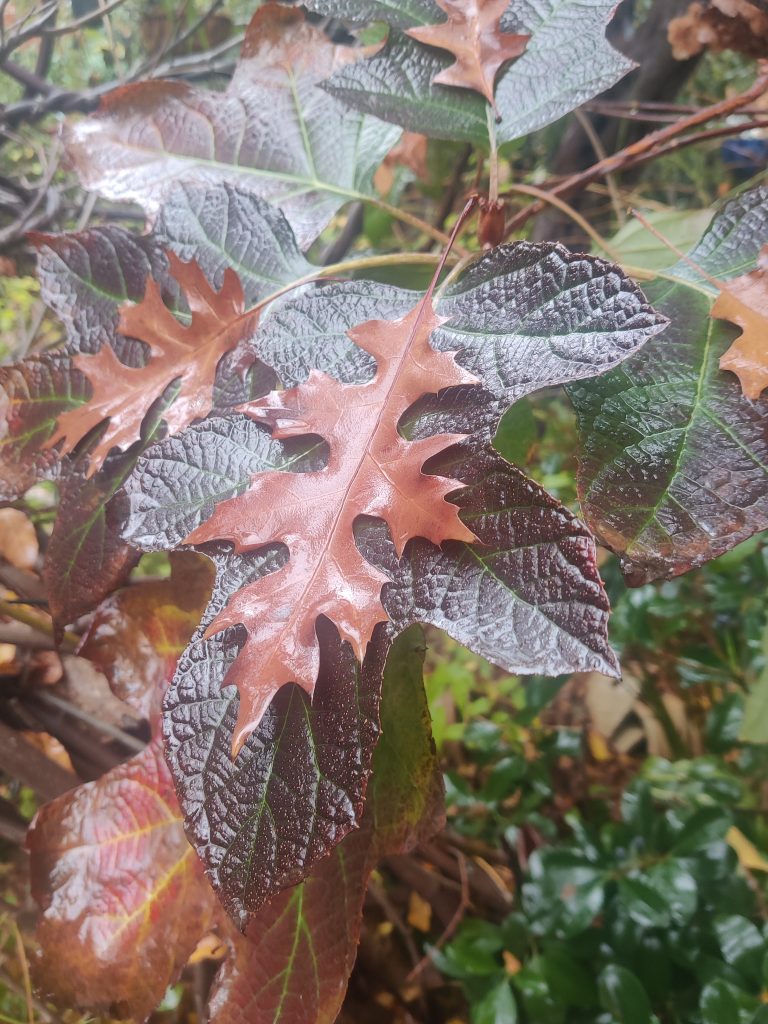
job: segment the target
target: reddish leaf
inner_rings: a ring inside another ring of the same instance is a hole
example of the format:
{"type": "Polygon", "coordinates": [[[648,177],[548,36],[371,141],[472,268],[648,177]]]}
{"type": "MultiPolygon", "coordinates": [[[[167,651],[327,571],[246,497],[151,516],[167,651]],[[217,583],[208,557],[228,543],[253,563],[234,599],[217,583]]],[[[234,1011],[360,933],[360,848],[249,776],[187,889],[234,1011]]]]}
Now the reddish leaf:
{"type": "Polygon", "coordinates": [[[120,524],[112,498],[136,463],[136,453],[124,453],[96,476],[86,479],[75,473],[66,475],[60,485],[60,499],[53,530],[46,550],[43,574],[51,614],[57,626],[63,627],[89,612],[125,581],[139,558],[139,552],[120,538],[120,524]]]}
{"type": "Polygon", "coordinates": [[[285,542],[291,554],[287,567],[240,591],[207,629],[207,636],[242,622],[250,636],[226,682],[237,683],[242,701],[232,747],[235,753],[258,724],[274,694],[286,683],[296,682],[311,696],[318,673],[319,650],[314,626],[319,615],[328,615],[361,662],[376,623],[387,619],[379,597],[386,578],[363,558],[354,543],[352,525],[360,514],[379,515],[388,523],[399,555],[410,537],[423,536],[437,544],[449,539],[471,540],[474,534],[459,521],[457,509],[443,500],[455,486],[450,480],[421,473],[423,462],[461,437],[445,434],[408,442],[396,431],[399,418],[421,394],[476,380],[457,365],[451,353],[439,353],[428,344],[431,331],[446,321],[434,313],[429,295],[407,315],[396,321],[370,321],[349,332],[353,341],[377,360],[377,374],[367,385],[344,385],[315,370],[304,384],[247,406],[247,412],[271,425],[275,439],[312,433],[322,435],[332,450],[327,468],[307,474],[274,473],[258,474],[246,495],[219,504],[210,519],[187,538],[189,544],[221,539],[234,541],[237,551],[252,550],[273,542],[285,542]]]}
{"type": "Polygon", "coordinates": [[[0,500],[13,500],[44,476],[56,475],[56,453],[39,450],[55,427],[57,417],[67,410],[77,410],[87,399],[87,383],[79,372],[73,370],[70,358],[66,355],[44,355],[29,358],[19,365],[0,368],[0,500]]]}
{"type": "Polygon", "coordinates": [[[443,782],[431,738],[431,726],[422,682],[423,638],[418,629],[411,629],[396,641],[389,656],[383,684],[381,712],[383,733],[376,751],[363,824],[316,865],[303,883],[282,893],[250,920],[245,939],[234,941],[233,955],[220,971],[210,1005],[212,1024],[271,1024],[283,1020],[292,1024],[330,1024],[336,1019],[356,955],[363,901],[368,877],[379,856],[408,849],[414,842],[426,840],[442,825],[443,782]]]}
{"type": "Polygon", "coordinates": [[[360,54],[353,48],[334,45],[318,27],[305,23],[303,13],[268,2],[256,12],[247,30],[240,61],[227,90],[222,93],[192,87],[180,81],[147,81],[124,86],[105,96],[97,113],[71,127],[68,134],[69,154],[85,186],[113,199],[132,199],[154,212],[174,181],[203,184],[228,182],[273,202],[284,211],[303,249],[308,247],[344,202],[372,193],[372,175],[400,133],[376,119],[350,111],[344,104],[316,88],[317,83],[360,54]]]}
{"type": "Polygon", "coordinates": [[[226,270],[221,290],[214,291],[195,262],[184,263],[169,251],[170,269],[183,290],[191,310],[191,323],[185,327],[164,304],[158,285],[152,278],[148,279],[144,301],[122,309],[119,330],[125,335],[140,339],[150,346],[151,358],[145,367],[128,367],[118,359],[112,347],[105,344],[94,354],[76,355],[73,361],[91,383],[92,397],[86,405],[60,414],[58,428],[46,444],[53,446],[60,443],[63,451],[70,452],[89,432],[107,418],[110,422],[89,454],[91,474],[101,465],[113,446],[125,447],[138,440],[146,412],[174,381],[179,381],[179,392],[162,416],[172,433],[210,413],[216,370],[222,357],[235,348],[257,319],[258,314],[245,314],[242,288],[234,270],[226,270]]]}
{"type": "Polygon", "coordinates": [[[508,6],[508,0],[436,0],[437,5],[448,15],[448,20],[440,24],[407,28],[407,34],[425,44],[448,50],[457,57],[454,63],[441,71],[432,79],[435,83],[472,89],[482,94],[494,106],[494,81],[499,70],[505,63],[520,56],[525,50],[530,34],[517,34],[501,31],[500,22],[508,6]]]}
{"type": "Polygon", "coordinates": [[[765,245],[758,258],[758,269],[731,279],[720,285],[720,294],[712,307],[711,316],[729,321],[742,328],[742,333],[721,357],[719,363],[720,369],[732,371],[738,377],[745,397],[756,401],[768,385],[768,245],[765,245]]]}
{"type": "Polygon", "coordinates": [[[93,662],[106,676],[114,693],[150,720],[159,714],[163,693],[181,655],[199,622],[213,586],[214,568],[210,560],[190,553],[171,553],[171,578],[137,583],[115,595],[101,605],[90,623],[78,653],[93,662]]]}
{"type": "Polygon", "coordinates": [[[37,935],[41,949],[36,970],[42,987],[58,1004],[142,1019],[147,1017],[179,974],[215,910],[211,894],[203,884],[200,864],[185,838],[170,776],[158,743],[153,743],[135,758],[109,772],[99,780],[80,787],[45,806],[38,812],[29,834],[33,893],[43,910],[37,935]]]}

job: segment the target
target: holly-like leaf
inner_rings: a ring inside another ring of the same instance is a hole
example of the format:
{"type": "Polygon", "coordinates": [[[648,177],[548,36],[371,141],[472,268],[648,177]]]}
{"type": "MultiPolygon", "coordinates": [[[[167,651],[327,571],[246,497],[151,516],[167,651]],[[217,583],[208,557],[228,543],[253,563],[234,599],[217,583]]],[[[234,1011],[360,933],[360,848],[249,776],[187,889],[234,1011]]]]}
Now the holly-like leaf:
{"type": "Polygon", "coordinates": [[[43,991],[61,1006],[145,1019],[178,976],[210,920],[215,905],[203,884],[199,862],[184,835],[171,779],[158,744],[153,743],[131,761],[117,767],[97,781],[79,787],[43,807],[38,813],[29,833],[33,893],[42,910],[37,936],[40,948],[36,974],[43,991]]]}
{"type": "Polygon", "coordinates": [[[307,248],[335,213],[346,201],[371,195],[373,172],[396,141],[399,132],[372,118],[351,113],[345,106],[316,87],[318,82],[355,57],[351,48],[333,45],[321,30],[304,22],[302,13],[269,2],[258,9],[247,30],[240,61],[225,93],[193,88],[185,83],[149,81],[121,87],[103,98],[98,112],[69,128],[68,149],[84,186],[113,199],[132,199],[154,213],[172,182],[199,183],[229,182],[279,205],[290,222],[302,248],[307,248]]]}
{"type": "Polygon", "coordinates": [[[214,580],[213,566],[209,559],[186,553],[171,553],[171,576],[167,579],[142,581],[119,592],[101,604],[89,624],[78,651],[79,655],[88,659],[106,676],[113,692],[151,721],[159,714],[163,694],[179,658],[197,627],[210,595],[214,580]]]}
{"type": "MultiPolygon", "coordinates": [[[[634,65],[606,41],[606,27],[617,5],[611,0],[511,0],[499,26],[502,33],[531,36],[523,54],[496,77],[495,106],[501,120],[494,128],[499,143],[516,139],[548,125],[619,81],[634,65]]],[[[399,29],[406,29],[411,37],[439,19],[439,7],[406,1],[388,5],[395,10],[389,14],[377,3],[377,15],[393,25],[386,47],[374,55],[337,70],[323,87],[352,107],[429,136],[487,145],[489,128],[485,100],[476,95],[439,84],[452,62],[446,54],[419,44],[399,29]]],[[[372,15],[372,0],[345,0],[344,13],[359,22],[372,15]]],[[[312,10],[325,6],[325,0],[308,0],[312,10]]]]}
{"type": "Polygon", "coordinates": [[[407,34],[422,43],[450,51],[455,57],[454,64],[440,72],[434,79],[435,83],[472,89],[482,94],[494,108],[494,82],[501,65],[521,56],[531,35],[504,32],[499,25],[508,5],[508,0],[436,0],[437,4],[448,16],[447,20],[436,25],[420,26],[407,29],[407,34]]]}
{"type": "Polygon", "coordinates": [[[239,940],[218,976],[209,1009],[216,1024],[269,1024],[282,1019],[297,1024],[330,1024],[336,1019],[356,953],[364,895],[368,876],[377,859],[385,854],[400,852],[430,837],[442,823],[442,780],[431,737],[431,728],[422,679],[423,639],[415,629],[397,639],[387,660],[382,691],[381,713],[383,734],[377,746],[361,829],[347,836],[330,855],[317,863],[303,883],[278,895],[250,921],[245,940],[239,940]]]}
{"type": "Polygon", "coordinates": [[[687,262],[680,262],[645,289],[651,301],[671,322],[665,333],[612,372],[593,381],[572,385],[567,389],[578,411],[583,450],[580,458],[579,489],[586,520],[604,543],[620,553],[625,571],[632,583],[678,575],[717,556],[768,525],[768,399],[745,399],[735,375],[718,368],[721,358],[734,341],[734,328],[710,315],[719,292],[710,277],[727,287],[730,280],[752,272],[768,233],[768,190],[760,186],[725,205],[689,258],[708,276],[699,275],[687,262]]]}
{"type": "Polygon", "coordinates": [[[208,628],[207,635],[243,623],[248,633],[247,643],[225,682],[239,686],[240,712],[232,747],[234,754],[257,725],[276,692],[288,682],[298,683],[311,697],[318,672],[320,654],[314,628],[319,615],[328,616],[361,663],[376,624],[387,619],[379,595],[386,578],[362,558],[353,541],[353,521],[360,515],[378,515],[388,524],[399,556],[410,538],[421,535],[435,543],[474,538],[444,496],[455,487],[450,480],[421,473],[425,461],[461,437],[442,434],[408,442],[397,432],[397,423],[408,407],[425,393],[475,381],[457,366],[451,354],[438,352],[429,345],[429,334],[444,321],[433,312],[430,292],[416,307],[397,321],[369,321],[352,330],[351,339],[377,361],[376,375],[364,385],[347,385],[314,370],[305,383],[287,392],[277,392],[245,408],[248,414],[270,425],[274,439],[311,434],[321,435],[331,449],[327,467],[311,474],[269,473],[255,477],[246,495],[218,504],[208,521],[185,538],[191,544],[228,539],[239,553],[279,542],[289,547],[287,567],[238,592],[208,628]]]}
{"type": "Polygon", "coordinates": [[[729,321],[739,326],[743,332],[720,359],[720,368],[734,373],[739,379],[744,395],[749,399],[757,400],[768,385],[768,245],[765,245],[758,257],[758,269],[730,280],[723,285],[711,312],[713,317],[729,321]]]}

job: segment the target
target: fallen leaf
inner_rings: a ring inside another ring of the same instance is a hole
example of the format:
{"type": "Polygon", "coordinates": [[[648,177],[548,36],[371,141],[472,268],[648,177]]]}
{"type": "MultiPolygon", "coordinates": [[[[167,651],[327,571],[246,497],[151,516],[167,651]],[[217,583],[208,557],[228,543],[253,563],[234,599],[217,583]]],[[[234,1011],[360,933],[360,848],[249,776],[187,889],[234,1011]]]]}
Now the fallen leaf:
{"type": "Polygon", "coordinates": [[[431,905],[418,893],[414,890],[412,890],[409,897],[409,901],[407,919],[409,925],[419,931],[426,933],[430,930],[431,925],[432,911],[431,905]]]}
{"type": "Polygon", "coordinates": [[[729,280],[720,285],[720,294],[712,308],[711,315],[716,318],[730,321],[740,327],[742,332],[720,359],[719,364],[721,370],[729,370],[738,376],[745,397],[756,401],[768,384],[768,244],[759,252],[757,269],[729,280]]]}
{"type": "Polygon", "coordinates": [[[327,615],[361,663],[376,624],[387,619],[379,594],[388,578],[361,555],[354,541],[353,522],[361,515],[380,516],[388,525],[399,556],[411,537],[424,537],[437,545],[446,540],[473,540],[474,534],[460,521],[457,508],[443,499],[457,486],[451,479],[422,473],[423,463],[464,436],[445,433],[409,442],[398,433],[399,418],[422,395],[476,380],[456,363],[452,353],[436,351],[429,343],[430,333],[446,321],[432,310],[431,290],[413,310],[399,320],[369,321],[349,331],[351,340],[377,360],[376,376],[365,385],[344,385],[320,371],[312,371],[305,383],[286,392],[276,392],[243,408],[252,418],[269,425],[276,440],[317,433],[330,445],[328,466],[318,472],[257,474],[247,494],[219,503],[208,521],[185,538],[188,545],[228,539],[239,553],[281,541],[290,549],[288,565],[238,592],[207,629],[207,637],[241,623],[249,636],[226,681],[238,685],[241,703],[232,747],[235,755],[262,718],[275,693],[286,683],[296,682],[311,696],[319,670],[319,649],[315,628],[318,616],[327,615]]]}
{"type": "Polygon", "coordinates": [[[61,451],[70,453],[87,434],[106,419],[110,422],[89,453],[89,476],[103,463],[113,446],[126,447],[140,438],[142,421],[152,405],[173,382],[178,382],[178,394],[162,415],[171,433],[210,413],[217,366],[224,355],[234,349],[258,318],[258,313],[245,314],[242,286],[234,270],[226,270],[221,290],[212,289],[196,262],[183,262],[170,250],[168,256],[171,272],[183,290],[192,312],[188,327],[181,323],[165,304],[155,279],[148,278],[143,301],[122,309],[118,331],[149,344],[151,358],[144,367],[130,367],[120,361],[111,346],[105,344],[94,354],[77,354],[72,361],[91,384],[92,394],[87,404],[59,414],[57,429],[47,441],[47,448],[61,444],[61,451]]]}
{"type": "Polygon", "coordinates": [[[768,873],[768,860],[761,854],[757,848],[736,826],[730,828],[726,836],[726,841],[737,854],[740,865],[747,870],[768,873]]]}
{"type": "Polygon", "coordinates": [[[494,81],[501,66],[520,56],[525,50],[531,34],[517,34],[501,31],[500,22],[508,6],[508,0],[436,0],[437,5],[448,15],[448,21],[439,24],[409,28],[407,34],[422,43],[450,51],[456,58],[455,63],[441,71],[433,78],[434,83],[468,88],[481,93],[494,108],[494,81]]]}
{"type": "Polygon", "coordinates": [[[674,59],[687,60],[697,55],[707,48],[714,52],[730,49],[751,57],[759,58],[768,56],[768,12],[757,3],[749,0],[708,0],[707,4],[694,0],[684,14],[670,20],[668,27],[668,37],[674,59]]]}

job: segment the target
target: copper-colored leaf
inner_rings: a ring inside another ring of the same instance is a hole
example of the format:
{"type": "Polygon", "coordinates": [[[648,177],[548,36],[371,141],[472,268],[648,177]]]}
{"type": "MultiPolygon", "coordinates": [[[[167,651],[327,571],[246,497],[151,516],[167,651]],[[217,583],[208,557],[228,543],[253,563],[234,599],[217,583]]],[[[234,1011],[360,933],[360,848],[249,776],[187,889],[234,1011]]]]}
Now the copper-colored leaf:
{"type": "Polygon", "coordinates": [[[100,606],[89,626],[78,653],[93,662],[106,676],[114,693],[137,709],[144,717],[152,719],[159,713],[164,690],[173,673],[177,661],[190,639],[202,615],[214,582],[214,566],[209,559],[187,553],[171,553],[171,578],[141,582],[122,590],[100,606]]]}
{"type": "Polygon", "coordinates": [[[674,58],[681,60],[686,60],[699,54],[706,49],[716,52],[730,49],[748,56],[759,58],[768,56],[768,12],[761,0],[712,0],[706,3],[696,0],[692,0],[686,12],[670,21],[668,27],[668,37],[674,58]]]}
{"type": "Polygon", "coordinates": [[[720,370],[729,370],[739,378],[744,396],[755,401],[768,385],[768,245],[765,245],[758,258],[758,268],[752,272],[733,278],[722,284],[720,294],[712,308],[711,315],[716,318],[730,321],[740,327],[742,332],[720,359],[720,370]]]}
{"type": "Polygon", "coordinates": [[[143,367],[129,367],[120,361],[111,347],[105,344],[94,354],[78,354],[73,361],[91,383],[92,397],[86,405],[62,413],[58,419],[58,427],[47,443],[50,447],[62,442],[62,451],[69,452],[93,429],[108,418],[109,423],[90,454],[90,473],[98,468],[114,446],[125,447],[139,439],[144,415],[170,384],[178,380],[179,392],[162,416],[172,433],[210,412],[216,369],[222,357],[234,348],[253,324],[257,314],[245,315],[242,287],[234,270],[227,269],[220,291],[212,289],[196,262],[183,262],[171,251],[168,255],[171,271],[185,293],[191,312],[191,323],[185,327],[164,304],[158,285],[152,278],[148,279],[144,299],[135,305],[123,307],[119,327],[123,334],[147,342],[151,351],[150,361],[143,367]]]}
{"type": "Polygon", "coordinates": [[[260,5],[246,31],[241,57],[225,91],[197,88],[181,81],[139,81],[108,92],[95,113],[67,128],[68,152],[84,186],[112,199],[136,201],[154,214],[173,182],[209,185],[226,182],[278,205],[290,223],[303,250],[311,244],[343,204],[371,194],[373,172],[398,138],[398,131],[376,119],[350,110],[348,106],[317,88],[319,82],[360,55],[356,48],[333,44],[321,28],[306,22],[302,11],[272,3],[260,5]]]}
{"type": "Polygon", "coordinates": [[[37,935],[41,950],[36,967],[44,991],[66,1008],[81,1007],[144,1020],[160,1001],[168,985],[176,979],[212,916],[215,901],[203,883],[199,862],[185,838],[173,786],[158,743],[153,743],[131,761],[45,805],[39,812],[29,833],[33,893],[43,910],[37,935]]]}
{"type": "Polygon", "coordinates": [[[233,742],[235,753],[260,721],[275,692],[286,683],[295,682],[311,695],[320,665],[315,625],[318,615],[327,615],[361,661],[376,624],[387,619],[379,595],[387,577],[368,563],[355,546],[352,527],[359,514],[378,516],[386,520],[399,555],[411,537],[422,536],[437,544],[450,539],[470,541],[474,535],[459,519],[457,507],[443,500],[456,486],[450,479],[421,473],[425,461],[464,436],[444,433],[416,441],[407,441],[397,432],[398,419],[419,396],[476,380],[456,363],[452,353],[435,351],[429,343],[429,334],[446,320],[434,314],[429,293],[410,313],[395,321],[368,321],[349,332],[353,341],[377,360],[377,373],[369,383],[358,386],[343,385],[320,371],[312,371],[305,383],[287,392],[275,392],[245,409],[252,417],[270,425],[275,439],[317,433],[330,445],[329,465],[318,473],[257,473],[247,494],[219,504],[210,519],[186,538],[192,544],[224,539],[232,541],[240,552],[281,541],[289,548],[291,558],[285,567],[237,593],[208,628],[208,636],[237,624],[245,624],[249,637],[227,681],[238,685],[241,699],[238,723],[233,742]]]}
{"type": "Polygon", "coordinates": [[[496,75],[503,64],[520,56],[524,51],[531,35],[502,32],[500,22],[508,6],[508,0],[435,0],[448,16],[448,20],[441,24],[408,28],[407,34],[425,44],[448,50],[456,57],[455,63],[438,73],[433,81],[439,84],[457,86],[472,89],[484,95],[490,104],[494,104],[493,88],[496,75]]]}

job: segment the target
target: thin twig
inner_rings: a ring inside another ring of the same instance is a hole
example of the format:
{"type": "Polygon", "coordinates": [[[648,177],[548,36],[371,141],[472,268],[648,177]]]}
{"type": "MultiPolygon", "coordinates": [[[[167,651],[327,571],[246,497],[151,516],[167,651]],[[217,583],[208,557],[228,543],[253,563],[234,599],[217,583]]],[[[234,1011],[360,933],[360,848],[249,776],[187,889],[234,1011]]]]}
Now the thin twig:
{"type": "MultiPolygon", "coordinates": [[[[607,160],[608,155],[602,142],[590,119],[582,109],[576,107],[574,114],[593,148],[595,155],[599,161],[607,160]]],[[[606,172],[605,179],[615,216],[619,225],[623,226],[626,222],[626,214],[621,202],[620,193],[614,175],[606,172]]]]}
{"type": "Polygon", "coordinates": [[[125,2],[125,0],[110,0],[106,4],[98,7],[74,21],[58,26],[45,29],[43,34],[50,36],[60,36],[69,34],[82,28],[106,15],[125,2]]]}
{"type": "Polygon", "coordinates": [[[506,193],[517,193],[537,197],[541,202],[554,206],[572,220],[615,262],[621,262],[621,256],[601,234],[577,211],[567,203],[552,193],[530,185],[514,184],[507,187],[506,193]]]}
{"type": "MultiPolygon", "coordinates": [[[[626,169],[655,158],[660,152],[668,152],[671,141],[676,140],[675,149],[701,140],[695,134],[684,139],[678,139],[681,134],[709,121],[724,118],[756,100],[768,90],[768,61],[759,61],[759,75],[753,85],[746,91],[736,96],[727,98],[696,112],[674,124],[647,135],[609,157],[580,172],[575,173],[546,190],[548,195],[559,199],[579,191],[594,180],[613,172],[626,169]]],[[[544,202],[540,200],[519,211],[509,222],[507,228],[507,237],[520,229],[530,217],[540,212],[544,207],[544,202]]],[[[732,135],[744,130],[744,125],[734,125],[732,135]]]]}
{"type": "Polygon", "coordinates": [[[461,852],[455,851],[459,866],[461,885],[460,901],[450,921],[440,936],[428,952],[411,971],[406,979],[407,984],[414,981],[431,962],[434,951],[439,951],[452,937],[470,905],[469,883],[465,857],[461,852]]]}

